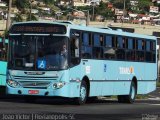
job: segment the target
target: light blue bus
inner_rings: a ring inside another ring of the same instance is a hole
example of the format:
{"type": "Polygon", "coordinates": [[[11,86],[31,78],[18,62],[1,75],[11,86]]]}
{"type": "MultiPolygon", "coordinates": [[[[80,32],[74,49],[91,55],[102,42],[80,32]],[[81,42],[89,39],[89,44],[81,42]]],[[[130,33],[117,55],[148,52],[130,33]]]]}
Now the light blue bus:
{"type": "Polygon", "coordinates": [[[0,95],[5,94],[5,91],[6,87],[5,89],[6,85],[6,79],[7,65],[7,55],[8,43],[8,39],[4,39],[4,42],[2,38],[0,38],[0,95]]]}
{"type": "Polygon", "coordinates": [[[7,82],[7,94],[30,96],[54,96],[74,98],[78,104],[84,104],[88,98],[94,98],[98,96],[108,96],[117,95],[119,102],[133,103],[137,94],[146,94],[156,90],[157,70],[157,56],[156,46],[157,42],[156,37],[152,36],[141,35],[133,33],[124,32],[119,30],[104,29],[91,27],[81,26],[65,23],[52,22],[48,23],[42,22],[24,22],[22,23],[17,23],[12,26],[9,32],[9,54],[7,82]]]}

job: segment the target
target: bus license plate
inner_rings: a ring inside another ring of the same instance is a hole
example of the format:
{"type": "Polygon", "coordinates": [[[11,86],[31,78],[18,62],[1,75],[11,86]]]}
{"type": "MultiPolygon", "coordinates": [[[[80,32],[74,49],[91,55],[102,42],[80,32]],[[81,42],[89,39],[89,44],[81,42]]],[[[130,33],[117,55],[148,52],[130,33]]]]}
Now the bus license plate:
{"type": "Polygon", "coordinates": [[[28,93],[31,94],[39,94],[39,90],[29,90],[28,93]]]}

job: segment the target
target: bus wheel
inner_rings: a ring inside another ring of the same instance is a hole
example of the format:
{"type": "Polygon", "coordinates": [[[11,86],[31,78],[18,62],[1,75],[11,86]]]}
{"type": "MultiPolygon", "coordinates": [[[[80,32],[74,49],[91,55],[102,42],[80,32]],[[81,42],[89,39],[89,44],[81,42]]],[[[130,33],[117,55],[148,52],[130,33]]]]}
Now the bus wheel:
{"type": "Polygon", "coordinates": [[[136,87],[134,82],[132,82],[130,88],[130,90],[129,95],[119,95],[118,98],[118,102],[123,103],[133,103],[135,101],[136,93],[137,92],[136,87]]]}
{"type": "Polygon", "coordinates": [[[80,94],[78,98],[76,98],[76,103],[79,105],[85,104],[87,99],[87,86],[85,81],[82,81],[80,88],[80,94]]]}

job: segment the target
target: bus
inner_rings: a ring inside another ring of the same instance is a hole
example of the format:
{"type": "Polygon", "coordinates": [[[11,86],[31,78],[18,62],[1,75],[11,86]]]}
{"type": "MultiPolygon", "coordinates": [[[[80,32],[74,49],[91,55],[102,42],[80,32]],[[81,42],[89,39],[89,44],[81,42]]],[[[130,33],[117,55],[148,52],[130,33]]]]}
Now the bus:
{"type": "Polygon", "coordinates": [[[7,81],[7,93],[14,95],[22,95],[27,97],[50,96],[73,98],[77,104],[85,104],[87,99],[95,98],[98,96],[110,96],[114,95],[118,96],[118,101],[125,103],[133,103],[137,94],[146,94],[156,90],[157,72],[157,53],[156,49],[157,41],[156,37],[126,32],[120,30],[104,29],[86,26],[75,25],[70,23],[50,22],[23,22],[13,24],[9,31],[9,47],[7,81]]]}
{"type": "Polygon", "coordinates": [[[8,43],[8,39],[6,39],[0,38],[0,95],[4,95],[5,94],[6,84],[6,79],[7,65],[7,55],[8,43]]]}

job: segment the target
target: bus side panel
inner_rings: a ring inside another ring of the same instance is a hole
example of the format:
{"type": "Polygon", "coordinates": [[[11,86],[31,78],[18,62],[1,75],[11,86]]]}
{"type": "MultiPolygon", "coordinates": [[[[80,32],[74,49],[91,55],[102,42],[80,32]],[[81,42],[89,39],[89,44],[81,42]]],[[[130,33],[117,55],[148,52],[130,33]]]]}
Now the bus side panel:
{"type": "Polygon", "coordinates": [[[7,62],[0,61],[0,84],[1,86],[5,86],[6,84],[6,74],[7,66],[7,62]]]}
{"type": "Polygon", "coordinates": [[[87,76],[90,82],[90,91],[89,96],[101,96],[102,94],[102,80],[104,80],[103,71],[103,60],[82,60],[82,77],[85,76],[87,76]]]}
{"type": "Polygon", "coordinates": [[[156,89],[156,85],[157,73],[157,68],[156,63],[145,63],[145,78],[141,80],[139,80],[138,85],[138,92],[136,93],[141,94],[146,94],[155,90],[156,89]]]}
{"type": "Polygon", "coordinates": [[[69,89],[70,89],[69,92],[70,90],[69,96],[72,97],[79,97],[80,88],[80,84],[81,82],[80,81],[82,80],[81,71],[81,64],[76,66],[75,66],[69,69],[68,73],[69,72],[68,76],[69,75],[69,77],[68,77],[70,86],[69,89]]]}
{"type": "Polygon", "coordinates": [[[148,82],[144,81],[143,83],[143,81],[139,81],[138,84],[138,89],[137,94],[146,94],[151,92],[155,90],[156,88],[156,81],[148,82]]]}
{"type": "MultiPolygon", "coordinates": [[[[124,76],[125,77],[126,76],[122,75],[120,77],[119,72],[119,64],[120,66],[119,62],[115,61],[104,61],[104,67],[103,65],[104,69],[103,67],[104,71],[104,74],[106,81],[103,85],[102,95],[116,95],[120,93],[120,94],[124,94],[129,90],[126,90],[122,80],[125,80],[124,76]]],[[[125,62],[120,63],[125,66],[125,62]]]]}

